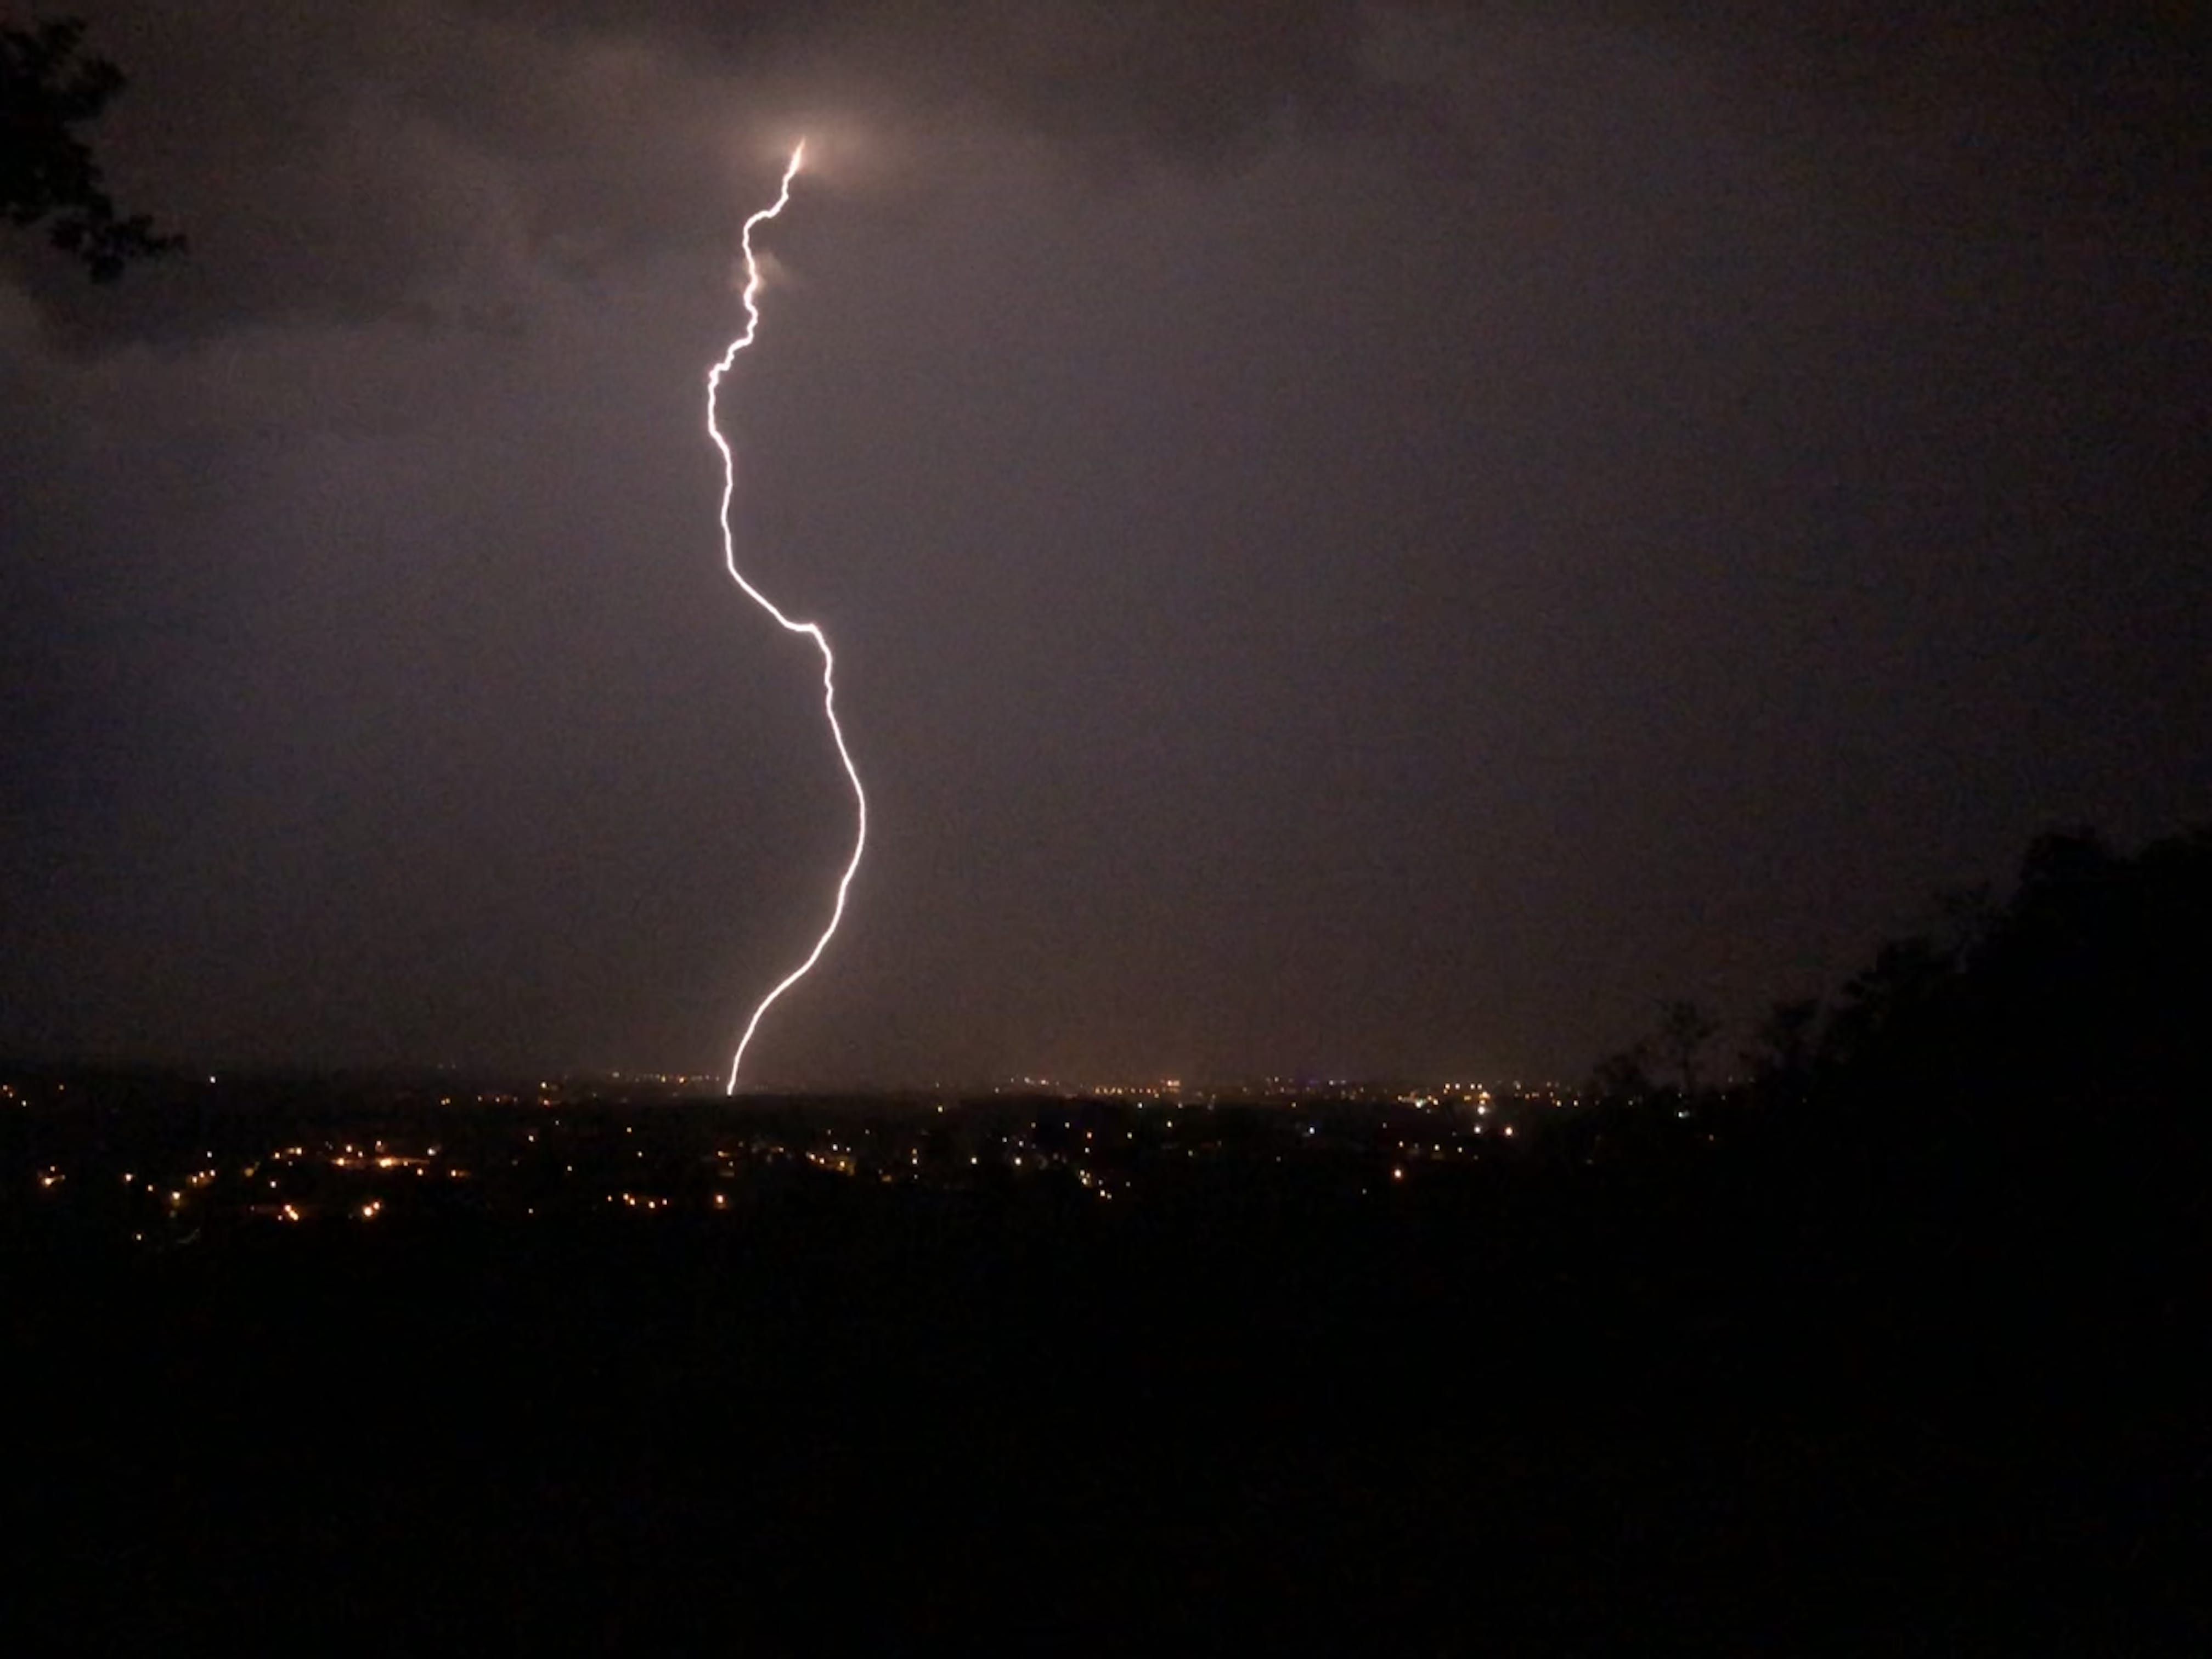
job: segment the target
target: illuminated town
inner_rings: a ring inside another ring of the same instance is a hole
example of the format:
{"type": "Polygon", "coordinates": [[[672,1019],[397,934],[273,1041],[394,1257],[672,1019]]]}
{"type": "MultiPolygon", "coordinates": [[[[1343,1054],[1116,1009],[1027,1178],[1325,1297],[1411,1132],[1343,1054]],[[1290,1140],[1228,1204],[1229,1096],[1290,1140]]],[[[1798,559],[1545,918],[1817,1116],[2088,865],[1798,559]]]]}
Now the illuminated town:
{"type": "Polygon", "coordinates": [[[972,1094],[718,1098],[712,1079],[660,1074],[435,1085],[388,1080],[354,1084],[86,1072],[74,1076],[20,1074],[0,1085],[13,1188],[49,1221],[103,1229],[151,1249],[172,1249],[240,1229],[379,1224],[460,1215],[516,1222],[599,1213],[623,1218],[737,1217],[765,1195],[837,1182],[950,1193],[1005,1194],[1122,1204],[1229,1188],[1366,1197],[1421,1186],[1516,1156],[1516,1134],[1572,1122],[1578,1101],[1556,1085],[1388,1085],[1269,1079],[1245,1087],[1201,1088],[1175,1079],[1079,1089],[1033,1075],[972,1094]]]}

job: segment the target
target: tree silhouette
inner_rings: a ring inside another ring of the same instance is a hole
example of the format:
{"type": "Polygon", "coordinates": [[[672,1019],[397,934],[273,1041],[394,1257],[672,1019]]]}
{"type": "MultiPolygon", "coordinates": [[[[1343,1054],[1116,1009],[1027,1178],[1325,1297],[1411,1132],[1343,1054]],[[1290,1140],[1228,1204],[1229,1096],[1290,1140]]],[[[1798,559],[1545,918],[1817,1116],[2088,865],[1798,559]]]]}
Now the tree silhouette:
{"type": "Polygon", "coordinates": [[[1959,963],[1954,953],[1926,937],[1917,935],[1881,944],[1872,964],[1852,977],[1844,988],[1841,1006],[1825,1034],[1823,1059],[1830,1065],[1860,1070],[1869,1082],[1881,1073],[1904,1073],[1930,1082],[1952,1054],[1959,963]]]}
{"type": "Polygon", "coordinates": [[[50,242],[83,263],[94,282],[112,282],[130,263],[179,252],[185,246],[182,235],[155,230],[148,215],[121,216],[104,188],[100,167],[76,129],[96,119],[127,82],[112,61],[80,53],[85,26],[78,19],[43,21],[27,28],[0,27],[0,213],[20,228],[46,224],[50,242]]]}
{"type": "Polygon", "coordinates": [[[1718,1029],[1715,1021],[1696,1002],[1687,1000],[1675,1000],[1662,1005],[1659,1041],[1662,1054],[1673,1063],[1680,1077],[1685,1097],[1697,1094],[1700,1059],[1705,1047],[1718,1029]]]}
{"type": "Polygon", "coordinates": [[[1602,1101],[1623,1102],[1642,1100],[1654,1091],[1648,1068],[1648,1055],[1645,1045],[1641,1042],[1609,1055],[1598,1063],[1587,1086],[1588,1093],[1602,1101]]]}
{"type": "Polygon", "coordinates": [[[1755,1077],[1772,1091],[1784,1095],[1802,1094],[1808,1081],[1816,1052],[1816,1035],[1823,1008],[1818,998],[1776,1001],[1756,1031],[1756,1047],[1742,1057],[1755,1077]]]}

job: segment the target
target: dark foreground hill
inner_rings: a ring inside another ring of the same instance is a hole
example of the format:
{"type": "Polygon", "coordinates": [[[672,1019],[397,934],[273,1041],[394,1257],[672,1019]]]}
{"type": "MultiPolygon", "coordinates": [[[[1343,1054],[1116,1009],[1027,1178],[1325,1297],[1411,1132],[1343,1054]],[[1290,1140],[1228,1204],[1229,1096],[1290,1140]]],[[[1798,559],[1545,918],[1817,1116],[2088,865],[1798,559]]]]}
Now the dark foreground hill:
{"type": "MultiPolygon", "coordinates": [[[[356,1225],[339,1218],[133,1232],[64,1225],[43,1200],[4,1202],[7,1651],[690,1652],[1066,1650],[2022,1655],[2212,1652],[2212,1229],[2206,1229],[2212,836],[2118,859],[2078,836],[2039,843],[2018,895],[1948,942],[1888,948],[1826,1019],[1791,1017],[1751,1086],[1636,1090],[1528,1125],[1506,1158],[1474,1127],[1401,1181],[1351,1137],[1301,1166],[1254,1115],[1207,1159],[1163,1131],[1110,1202],[1070,1160],[1051,1178],[888,1184],[848,1158],[854,1119],[779,1179],[693,1193],[691,1206],[539,1207],[583,1158],[648,1170],[646,1127],[596,1118],[555,1150],[521,1104],[509,1125],[532,1152],[521,1212],[457,1200],[356,1225]]],[[[33,1194],[39,1135],[9,1130],[9,1194],[33,1194]]],[[[1041,1120],[1017,1160],[1093,1136],[1041,1120]]],[[[466,1196],[409,1153],[389,1178],[466,1196]]],[[[7,1119],[90,1137],[99,1118],[7,1119]]],[[[688,1168],[723,1179],[723,1155],[692,1145],[688,1168]]],[[[468,1156],[488,1170],[497,1140],[487,1127],[468,1156]]],[[[956,1177],[981,1155],[939,1147],[956,1177]]]]}
{"type": "Polygon", "coordinates": [[[19,1263],[9,1293],[9,1610],[17,1650],[913,1650],[1016,1638],[1037,1649],[1308,1645],[1387,1651],[2180,1652],[2203,1649],[2208,1510],[2202,1252],[2160,1220],[2044,1209],[2008,1235],[1949,1238],[1927,1214],[1895,1233],[1870,1212],[1810,1225],[1719,1167],[1666,1187],[1523,1174],[1517,1190],[1445,1182],[1370,1202],[1133,1209],[823,1183],[730,1225],[623,1221],[529,1231],[467,1217],[405,1230],[272,1230],[161,1255],[19,1263]]]}

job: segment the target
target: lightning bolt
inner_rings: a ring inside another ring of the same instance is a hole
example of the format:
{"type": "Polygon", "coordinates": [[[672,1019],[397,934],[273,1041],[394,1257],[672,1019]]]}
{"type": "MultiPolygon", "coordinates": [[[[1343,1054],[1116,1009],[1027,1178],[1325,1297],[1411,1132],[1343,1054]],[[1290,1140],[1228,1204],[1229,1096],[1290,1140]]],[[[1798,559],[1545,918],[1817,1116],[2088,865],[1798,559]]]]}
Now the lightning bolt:
{"type": "Polygon", "coordinates": [[[866,798],[836,713],[834,686],[835,658],[823,629],[815,623],[793,621],[749,580],[738,566],[730,516],[735,486],[733,453],[718,423],[719,392],[738,353],[753,344],[760,320],[757,301],[763,279],[751,242],[756,227],[775,218],[788,204],[793,183],[800,168],[805,147],[802,139],[791,154],[774,204],[750,215],[744,222],[740,240],[746,272],[742,300],[746,319],[744,329],[708,373],[707,432],[721,457],[724,476],[720,518],[726,568],[734,582],[785,630],[809,637],[822,655],[824,713],[838,755],[852,787],[856,808],[856,833],[851,857],[838,883],[829,922],[803,962],[769,992],[752,1012],[733,1055],[726,1093],[734,1095],[744,1056],[768,1010],[814,967],[836,931],[845,909],[849,889],[860,864],[866,839],[866,798]]]}

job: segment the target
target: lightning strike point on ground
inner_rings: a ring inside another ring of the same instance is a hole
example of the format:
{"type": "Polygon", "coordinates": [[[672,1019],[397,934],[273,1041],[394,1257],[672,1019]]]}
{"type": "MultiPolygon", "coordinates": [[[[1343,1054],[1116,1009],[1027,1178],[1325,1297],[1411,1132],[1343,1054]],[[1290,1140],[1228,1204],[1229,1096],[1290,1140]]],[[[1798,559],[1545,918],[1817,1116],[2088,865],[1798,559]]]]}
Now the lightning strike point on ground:
{"type": "Polygon", "coordinates": [[[803,140],[792,152],[774,203],[746,218],[740,236],[746,278],[741,296],[746,319],[744,329],[708,373],[707,431],[722,459],[724,477],[720,519],[726,567],[735,583],[784,629],[810,638],[822,657],[824,714],[841,762],[852,787],[856,807],[856,833],[851,857],[840,879],[829,921],[805,958],[764,996],[752,1012],[733,1054],[726,1093],[734,1095],[744,1055],[769,1007],[814,967],[842,921],[850,885],[860,865],[866,838],[866,799],[835,710],[834,656],[823,629],[816,623],[794,621],[750,581],[738,566],[731,521],[735,483],[733,455],[717,421],[719,392],[738,353],[752,344],[759,326],[758,295],[763,281],[751,241],[756,227],[776,217],[788,203],[793,182],[800,170],[805,148],[803,140]]]}

